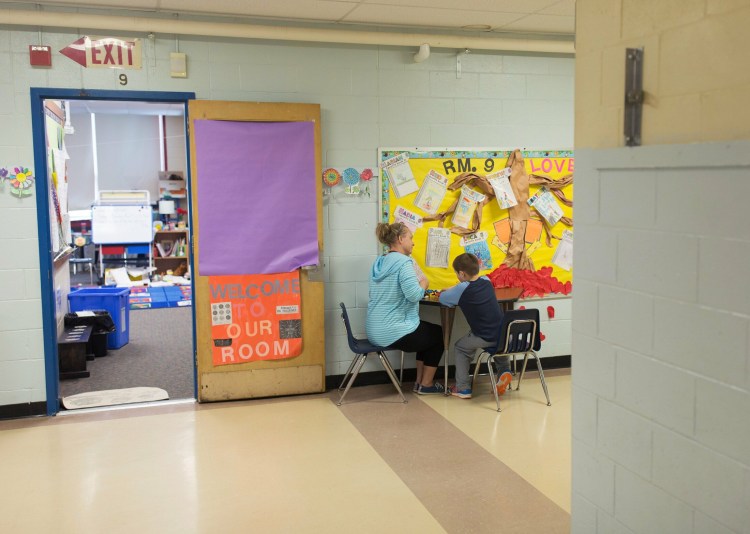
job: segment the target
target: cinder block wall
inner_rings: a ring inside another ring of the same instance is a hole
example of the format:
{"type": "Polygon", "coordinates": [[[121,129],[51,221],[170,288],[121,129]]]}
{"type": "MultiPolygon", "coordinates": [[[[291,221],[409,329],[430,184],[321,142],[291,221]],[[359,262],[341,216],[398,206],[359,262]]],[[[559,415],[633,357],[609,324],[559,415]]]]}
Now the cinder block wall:
{"type": "MultiPolygon", "coordinates": [[[[180,37],[180,50],[188,55],[188,79],[169,78],[169,52],[174,51],[174,40],[158,38],[144,43],[143,70],[127,72],[129,83],[124,88],[118,81],[119,70],[85,69],[55,52],[52,69],[33,69],[28,66],[28,44],[38,42],[39,32],[0,30],[0,66],[6,75],[0,83],[0,165],[32,164],[32,150],[29,87],[55,87],[121,90],[195,91],[199,99],[320,103],[322,108],[323,166],[375,167],[378,146],[422,146],[572,148],[574,59],[474,53],[463,58],[461,78],[456,77],[456,52],[435,50],[427,62],[412,63],[414,50],[357,46],[246,42],[180,37]]],[[[22,202],[0,191],[0,247],[8,253],[0,254],[0,405],[45,400],[35,202],[31,198],[22,202]]],[[[377,215],[377,195],[349,197],[337,189],[324,199],[327,374],[342,374],[351,357],[337,310],[341,300],[351,308],[354,331],[364,332],[368,269],[378,251],[374,231],[377,215]]],[[[81,36],[74,31],[43,32],[43,41],[57,51],[81,36]]]]}
{"type": "Polygon", "coordinates": [[[633,0],[577,0],[576,115],[576,199],[575,298],[573,302],[573,470],[572,532],[750,533],[750,277],[750,236],[744,206],[750,192],[750,119],[746,101],[750,91],[747,69],[738,68],[750,59],[744,36],[750,17],[749,3],[702,0],[674,3],[633,0]],[[643,148],[622,148],[625,47],[644,46],[644,87],[647,92],[643,115],[643,148]]]}

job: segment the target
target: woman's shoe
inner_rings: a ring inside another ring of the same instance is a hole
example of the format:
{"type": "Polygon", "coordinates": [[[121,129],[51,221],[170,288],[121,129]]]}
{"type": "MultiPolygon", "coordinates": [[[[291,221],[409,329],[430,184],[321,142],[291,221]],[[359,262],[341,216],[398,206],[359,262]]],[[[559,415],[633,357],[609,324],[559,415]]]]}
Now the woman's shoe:
{"type": "Polygon", "coordinates": [[[441,383],[435,382],[432,386],[428,386],[420,385],[418,392],[418,394],[422,395],[433,394],[445,394],[446,392],[445,388],[441,383]]]}

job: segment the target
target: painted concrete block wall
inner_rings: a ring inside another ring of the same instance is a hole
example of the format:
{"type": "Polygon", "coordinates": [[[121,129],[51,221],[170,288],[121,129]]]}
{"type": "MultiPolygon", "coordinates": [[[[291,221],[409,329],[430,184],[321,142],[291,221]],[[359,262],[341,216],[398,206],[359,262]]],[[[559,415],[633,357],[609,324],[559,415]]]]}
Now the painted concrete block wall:
{"type": "MultiPolygon", "coordinates": [[[[0,87],[0,119],[6,127],[0,129],[0,162],[32,162],[29,87],[58,87],[119,90],[195,91],[199,99],[320,103],[322,108],[323,166],[375,167],[378,146],[423,146],[571,148],[573,137],[573,59],[473,53],[463,59],[461,78],[456,75],[456,54],[452,51],[434,51],[426,63],[412,63],[413,50],[357,46],[224,41],[181,37],[179,50],[188,54],[188,79],[169,78],[169,52],[174,51],[174,40],[158,38],[145,44],[144,69],[128,72],[128,86],[118,85],[118,71],[85,69],[55,53],[52,69],[34,70],[28,67],[27,45],[38,41],[37,31],[0,31],[0,64],[8,74],[0,87]]],[[[0,404],[20,402],[18,391],[29,391],[24,400],[44,400],[39,288],[33,284],[38,275],[35,205],[33,201],[17,202],[6,193],[0,196],[0,246],[15,253],[0,259],[0,284],[13,289],[0,295],[0,404]],[[14,281],[23,279],[28,287],[21,293],[14,281]],[[32,369],[18,371],[19,361],[32,369]]],[[[337,308],[341,300],[349,306],[355,333],[363,333],[369,268],[379,250],[373,233],[377,218],[377,195],[349,197],[338,188],[324,199],[327,374],[342,374],[351,358],[337,308]]],[[[43,41],[57,51],[80,36],[75,31],[43,34],[43,41]]]]}
{"type": "Polygon", "coordinates": [[[750,125],[746,101],[750,88],[747,70],[738,67],[749,62],[744,28],[750,23],[750,3],[730,0],[691,0],[683,2],[648,2],[644,0],[578,0],[576,47],[576,295],[573,312],[573,532],[750,533],[750,418],[750,283],[746,274],[750,263],[750,231],[742,206],[750,190],[750,125]],[[605,148],[623,146],[624,48],[644,46],[643,145],[640,149],[605,148]]]}
{"type": "Polygon", "coordinates": [[[167,170],[184,172],[186,177],[187,163],[187,143],[185,135],[185,119],[181,116],[166,116],[165,125],[166,147],[167,170]]]}
{"type": "Polygon", "coordinates": [[[678,2],[656,2],[645,0],[576,0],[576,108],[583,111],[576,116],[576,147],[612,147],[622,145],[625,68],[625,47],[644,47],[643,88],[646,93],[643,111],[643,144],[683,143],[750,138],[750,108],[746,104],[750,88],[750,75],[744,65],[750,64],[750,48],[746,46],[746,29],[750,21],[750,3],[744,0],[686,0],[678,2]]]}
{"type": "Polygon", "coordinates": [[[750,264],[750,228],[742,211],[731,209],[750,194],[750,141],[716,144],[657,146],[630,149],[576,150],[577,191],[588,191],[585,202],[577,197],[576,236],[576,297],[573,301],[573,532],[675,532],[750,532],[750,306],[750,281],[746,273],[750,264]],[[631,218],[607,207],[623,202],[633,205],[631,218]],[[636,188],[646,207],[623,193],[623,183],[636,188]]]}

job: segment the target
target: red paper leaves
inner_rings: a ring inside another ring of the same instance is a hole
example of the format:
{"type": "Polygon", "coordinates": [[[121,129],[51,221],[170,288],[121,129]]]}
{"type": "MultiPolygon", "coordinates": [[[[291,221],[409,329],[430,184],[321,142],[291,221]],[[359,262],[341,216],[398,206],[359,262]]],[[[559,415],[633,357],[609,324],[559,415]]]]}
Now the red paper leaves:
{"type": "MultiPolygon", "coordinates": [[[[501,265],[487,276],[496,288],[511,287],[524,287],[523,297],[543,296],[550,293],[560,293],[566,295],[572,291],[572,284],[570,281],[563,283],[552,275],[553,267],[543,267],[536,271],[514,269],[516,268],[510,268],[505,265],[501,265]]],[[[551,316],[554,316],[554,309],[551,316]]]]}

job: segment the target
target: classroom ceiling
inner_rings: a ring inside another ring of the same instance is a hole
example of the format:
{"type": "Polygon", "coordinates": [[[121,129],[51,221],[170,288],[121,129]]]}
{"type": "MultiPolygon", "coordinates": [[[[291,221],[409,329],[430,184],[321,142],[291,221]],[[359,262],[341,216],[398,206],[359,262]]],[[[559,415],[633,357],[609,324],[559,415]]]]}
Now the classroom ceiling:
{"type": "MultiPolygon", "coordinates": [[[[16,9],[34,10],[38,13],[58,12],[65,15],[71,12],[105,14],[111,17],[137,17],[142,18],[220,21],[230,20],[236,24],[286,25],[327,29],[331,31],[356,29],[398,32],[444,33],[482,35],[490,39],[494,36],[539,36],[549,39],[573,40],[574,32],[575,0],[439,0],[143,0],[54,0],[31,2],[0,0],[0,6],[16,9]]],[[[133,102],[71,101],[71,112],[76,113],[90,113],[151,115],[156,114],[179,115],[184,113],[182,107],[133,102]]]]}
{"type": "Polygon", "coordinates": [[[25,9],[104,10],[110,15],[129,15],[160,17],[230,17],[233,22],[258,23],[312,24],[351,28],[358,26],[379,27],[402,31],[407,28],[427,30],[530,34],[570,38],[574,35],[575,0],[450,0],[182,0],[54,0],[27,2],[0,0],[1,5],[24,5],[25,9]]]}

